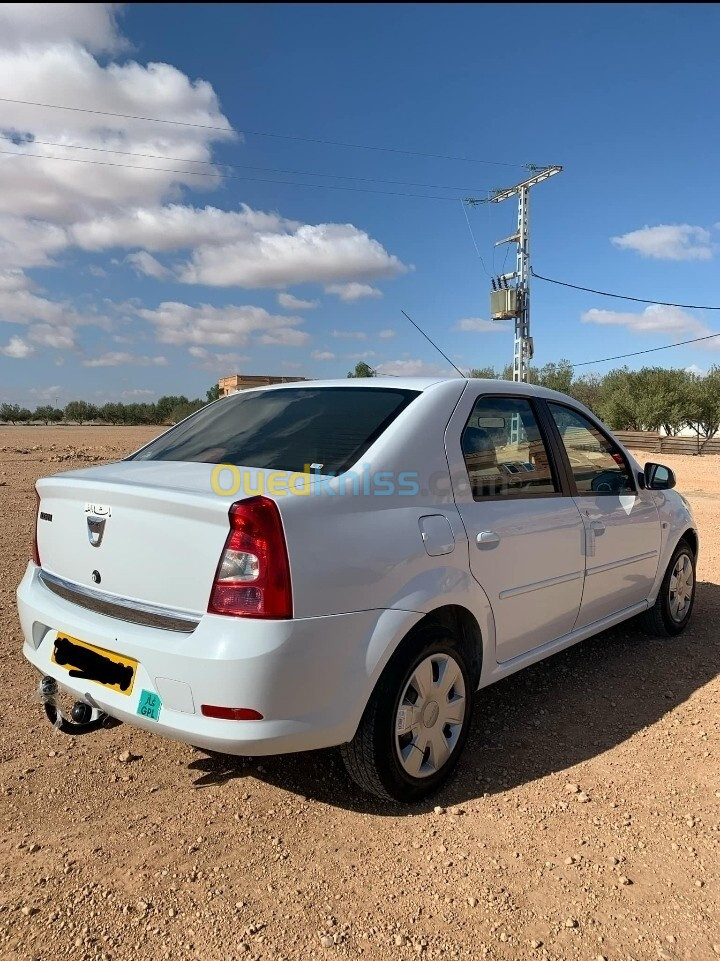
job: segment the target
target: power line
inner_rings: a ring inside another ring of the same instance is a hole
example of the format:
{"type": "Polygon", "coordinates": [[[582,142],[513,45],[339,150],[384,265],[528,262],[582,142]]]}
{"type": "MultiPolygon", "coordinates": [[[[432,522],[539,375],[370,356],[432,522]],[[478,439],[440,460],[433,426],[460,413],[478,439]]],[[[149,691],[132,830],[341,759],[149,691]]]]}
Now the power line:
{"type": "Polygon", "coordinates": [[[720,333],[707,335],[658,347],[646,349],[629,353],[569,365],[574,368],[596,364],[640,355],[673,348],[702,341],[706,341],[716,337],[720,337],[720,333]]]}
{"type": "Polygon", "coordinates": [[[457,366],[439,347],[410,317],[405,310],[400,310],[406,318],[444,358],[464,379],[466,376],[457,366]]]}
{"type": "Polygon", "coordinates": [[[569,288],[583,291],[606,297],[662,306],[669,306],[688,309],[709,310],[720,310],[720,306],[696,305],[669,302],[653,299],[647,299],[599,290],[570,283],[547,277],[536,273],[531,267],[531,272],[533,277],[549,283],[569,288]]]}
{"type": "Polygon", "coordinates": [[[483,259],[480,253],[470,221],[468,216],[465,202],[462,199],[460,202],[464,213],[467,224],[474,247],[483,269],[487,276],[491,276],[487,270],[483,259]]]}
{"type": "MultiPolygon", "coordinates": [[[[249,182],[295,186],[377,194],[388,196],[410,197],[412,198],[455,202],[458,198],[446,196],[382,190],[344,185],[316,184],[293,181],[243,176],[235,174],[225,174],[226,178],[249,182]]],[[[115,167],[119,168],[154,171],[180,174],[184,176],[212,177],[219,176],[212,172],[182,170],[137,164],[127,164],[109,161],[90,160],[83,158],[58,157],[26,152],[19,153],[14,151],[0,150],[0,155],[6,155],[18,158],[29,158],[115,167]]]]}
{"type": "Polygon", "coordinates": [[[510,251],[510,246],[506,245],[505,255],[504,256],[502,270],[503,275],[505,272],[506,265],[508,256],[510,251]]]}
{"type": "MultiPolygon", "coordinates": [[[[695,305],[666,302],[658,300],[634,297],[590,288],[546,277],[537,273],[530,267],[533,277],[549,283],[612,298],[662,306],[669,306],[687,309],[712,310],[720,310],[720,306],[695,305]]],[[[592,365],[646,354],[713,339],[720,336],[720,332],[657,347],[616,355],[570,365],[574,368],[592,365]]]]}
{"type": "Polygon", "coordinates": [[[270,168],[258,166],[197,159],[184,158],[122,150],[112,148],[34,140],[20,140],[8,135],[0,134],[0,138],[18,147],[33,146],[47,146],[104,153],[116,154],[124,156],[203,165],[215,167],[227,167],[236,169],[304,176],[313,176],[334,179],[402,186],[464,191],[469,189],[480,190],[485,188],[471,188],[458,186],[431,184],[332,174],[313,171],[300,171],[281,168],[270,168]]]}
{"type": "MultiPolygon", "coordinates": [[[[506,167],[532,167],[528,164],[493,161],[448,155],[443,155],[391,147],[343,142],[260,131],[242,130],[243,135],[263,137],[355,149],[360,149],[428,158],[506,167]]],[[[234,132],[227,126],[203,124],[153,117],[146,117],[80,107],[0,97],[0,102],[54,109],[125,119],[160,123],[197,129],[220,131],[227,134],[234,132]]]]}

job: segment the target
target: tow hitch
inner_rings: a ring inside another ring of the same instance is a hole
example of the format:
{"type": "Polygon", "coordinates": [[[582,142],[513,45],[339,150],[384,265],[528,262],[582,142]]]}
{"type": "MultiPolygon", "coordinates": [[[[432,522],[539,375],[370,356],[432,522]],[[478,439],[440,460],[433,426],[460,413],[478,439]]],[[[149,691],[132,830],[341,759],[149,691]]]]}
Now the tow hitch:
{"type": "Polygon", "coordinates": [[[94,731],[106,725],[110,719],[108,715],[91,704],[84,701],[76,701],[72,707],[68,716],[64,713],[60,701],[58,685],[56,680],[49,676],[44,676],[41,681],[38,688],[38,694],[46,715],[51,724],[58,730],[68,735],[78,735],[94,731]]]}

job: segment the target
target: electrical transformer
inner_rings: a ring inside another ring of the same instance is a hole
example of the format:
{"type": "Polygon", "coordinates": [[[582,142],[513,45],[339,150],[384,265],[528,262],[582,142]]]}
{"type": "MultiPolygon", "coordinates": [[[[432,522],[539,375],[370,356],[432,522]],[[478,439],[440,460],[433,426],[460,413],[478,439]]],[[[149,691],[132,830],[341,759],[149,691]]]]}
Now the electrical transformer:
{"type": "Polygon", "coordinates": [[[502,288],[497,290],[492,291],[490,296],[491,312],[491,316],[493,320],[505,320],[517,317],[520,312],[520,300],[517,288],[502,288]]]}

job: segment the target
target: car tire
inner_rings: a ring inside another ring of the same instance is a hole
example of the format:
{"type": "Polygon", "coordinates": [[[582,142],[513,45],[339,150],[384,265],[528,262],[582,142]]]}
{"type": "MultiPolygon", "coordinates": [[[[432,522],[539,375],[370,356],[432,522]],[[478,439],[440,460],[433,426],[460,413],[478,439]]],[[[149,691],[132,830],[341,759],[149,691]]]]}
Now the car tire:
{"type": "Polygon", "coordinates": [[[350,776],[364,790],[383,799],[408,803],[422,800],[438,790],[451,774],[461,754],[469,730],[475,681],[459,636],[447,628],[428,626],[412,633],[403,643],[384,670],[371,696],[353,741],[341,746],[342,759],[350,776]]]}
{"type": "Polygon", "coordinates": [[[685,540],[681,540],[676,547],[666,571],[656,600],[653,606],[641,616],[642,627],[648,635],[660,637],[669,637],[678,635],[686,628],[691,616],[695,598],[696,586],[696,562],[693,550],[685,540]]]}

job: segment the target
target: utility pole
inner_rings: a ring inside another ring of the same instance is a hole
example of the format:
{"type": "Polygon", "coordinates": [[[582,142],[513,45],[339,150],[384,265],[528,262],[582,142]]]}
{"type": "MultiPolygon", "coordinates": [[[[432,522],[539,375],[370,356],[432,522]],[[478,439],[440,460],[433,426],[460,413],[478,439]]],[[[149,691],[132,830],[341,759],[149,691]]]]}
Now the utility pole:
{"type": "Polygon", "coordinates": [[[513,196],[518,195],[517,233],[497,242],[495,246],[510,243],[516,243],[516,270],[492,279],[491,314],[493,320],[515,319],[513,366],[513,381],[528,382],[529,363],[533,356],[533,341],[530,335],[530,303],[529,288],[530,272],[529,249],[529,196],[530,188],[561,172],[562,166],[555,165],[541,168],[529,166],[529,170],[535,171],[534,176],[510,188],[497,190],[487,199],[468,198],[465,202],[473,206],[483,203],[499,203],[513,196]],[[508,281],[516,281],[513,287],[508,286],[508,281]]]}

